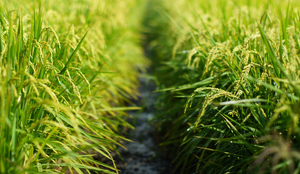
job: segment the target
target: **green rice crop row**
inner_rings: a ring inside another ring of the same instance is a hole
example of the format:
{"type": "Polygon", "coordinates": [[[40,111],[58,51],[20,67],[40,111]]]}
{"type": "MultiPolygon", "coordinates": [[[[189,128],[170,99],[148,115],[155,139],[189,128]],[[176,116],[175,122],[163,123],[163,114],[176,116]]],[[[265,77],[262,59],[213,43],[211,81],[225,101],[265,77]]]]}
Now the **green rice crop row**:
{"type": "Polygon", "coordinates": [[[0,153],[0,173],[80,173],[94,171],[102,173],[118,173],[110,152],[115,150],[121,140],[127,140],[118,134],[120,127],[133,127],[124,120],[125,110],[138,109],[134,107],[123,107],[128,100],[137,96],[136,88],[139,72],[144,69],[148,62],[143,56],[142,50],[139,45],[139,36],[137,31],[139,27],[140,15],[135,15],[142,9],[140,1],[134,0],[121,1],[101,0],[74,0],[31,1],[5,0],[0,2],[0,153]],[[96,153],[111,161],[111,165],[94,160],[93,157],[96,153]],[[140,6],[135,10],[131,10],[136,6],[140,6]]]}
{"type": "Polygon", "coordinates": [[[158,114],[154,120],[162,136],[162,145],[169,149],[174,160],[175,169],[183,173],[284,173],[300,173],[300,130],[299,126],[300,100],[300,51],[300,23],[299,2],[291,0],[290,2],[277,0],[271,1],[262,1],[254,0],[250,1],[224,0],[199,1],[194,0],[177,0],[173,1],[151,1],[149,15],[145,23],[149,41],[149,47],[154,50],[152,54],[155,72],[158,76],[160,97],[157,103],[158,114]]]}

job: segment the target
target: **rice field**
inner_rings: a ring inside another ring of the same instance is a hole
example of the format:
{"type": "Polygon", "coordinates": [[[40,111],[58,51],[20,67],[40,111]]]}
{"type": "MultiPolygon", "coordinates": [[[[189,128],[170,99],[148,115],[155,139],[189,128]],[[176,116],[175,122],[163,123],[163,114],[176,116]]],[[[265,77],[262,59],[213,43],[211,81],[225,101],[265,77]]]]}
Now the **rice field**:
{"type": "Polygon", "coordinates": [[[158,133],[161,147],[173,161],[174,172],[185,174],[194,173],[212,174],[219,173],[300,173],[300,130],[299,125],[300,109],[300,5],[299,1],[217,0],[206,1],[188,0],[151,0],[147,1],[137,0],[118,1],[114,0],[47,0],[31,1],[5,0],[0,3],[0,173],[26,174],[39,173],[120,173],[111,153],[118,153],[117,147],[125,141],[132,141],[123,134],[129,129],[135,128],[127,122],[129,116],[126,111],[143,109],[133,105],[132,101],[138,98],[138,77],[143,76],[150,79],[154,79],[157,84],[156,114],[152,121],[158,133]],[[145,75],[149,65],[151,74],[145,75]],[[145,51],[150,60],[144,56],[145,51]]]}
{"type": "Polygon", "coordinates": [[[154,70],[160,84],[159,92],[161,97],[157,102],[157,115],[154,121],[161,135],[162,141],[161,145],[170,151],[176,171],[184,173],[300,173],[299,124],[300,65],[299,52],[299,1],[237,1],[233,0],[227,1],[219,0],[205,1],[187,0],[176,1],[152,1],[153,8],[149,11],[156,17],[148,18],[150,22],[146,23],[148,31],[149,47],[153,50],[153,58],[154,70]]]}
{"type": "Polygon", "coordinates": [[[94,171],[101,173],[118,173],[110,152],[115,151],[121,140],[129,140],[119,134],[122,127],[133,128],[123,119],[128,116],[124,111],[140,109],[140,108],[123,106],[138,95],[136,91],[138,82],[137,78],[149,63],[144,57],[139,42],[138,32],[140,19],[131,8],[140,4],[135,0],[123,2],[86,0],[42,1],[17,0],[9,1],[0,1],[0,144],[0,173],[6,174],[31,173],[80,173],[94,171]],[[112,163],[110,165],[94,159],[95,153],[106,159],[112,163]]]}

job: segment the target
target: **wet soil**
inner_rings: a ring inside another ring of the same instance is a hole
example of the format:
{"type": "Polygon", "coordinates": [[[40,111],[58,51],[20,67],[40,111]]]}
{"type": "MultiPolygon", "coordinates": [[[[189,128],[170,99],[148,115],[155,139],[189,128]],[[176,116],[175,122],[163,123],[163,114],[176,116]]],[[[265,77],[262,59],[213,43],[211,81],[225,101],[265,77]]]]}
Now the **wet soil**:
{"type": "Polygon", "coordinates": [[[135,102],[144,109],[142,111],[132,112],[127,113],[133,116],[133,120],[128,120],[135,126],[135,130],[130,130],[127,137],[134,142],[128,142],[123,145],[128,149],[121,148],[120,146],[119,150],[121,155],[124,159],[116,159],[118,169],[120,169],[120,174],[171,174],[172,172],[171,160],[166,157],[156,141],[155,134],[155,127],[151,124],[151,120],[154,116],[154,111],[155,93],[151,92],[155,90],[155,85],[144,78],[140,78],[141,85],[139,90],[140,90],[141,95],[138,101],[135,102]]]}

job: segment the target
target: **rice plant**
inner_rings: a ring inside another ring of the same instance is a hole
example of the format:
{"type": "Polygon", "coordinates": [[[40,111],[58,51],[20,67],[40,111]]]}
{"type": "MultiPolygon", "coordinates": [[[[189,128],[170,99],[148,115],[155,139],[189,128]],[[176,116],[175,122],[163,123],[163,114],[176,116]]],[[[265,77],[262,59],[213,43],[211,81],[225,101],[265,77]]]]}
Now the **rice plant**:
{"type": "MultiPolygon", "coordinates": [[[[157,104],[158,115],[154,121],[164,137],[162,144],[170,150],[177,170],[183,173],[277,173],[298,173],[300,168],[299,164],[299,88],[299,11],[299,3],[295,1],[286,2],[282,1],[224,1],[220,0],[200,2],[191,0],[187,1],[178,0],[173,2],[164,1],[160,3],[164,10],[155,17],[149,18],[153,20],[157,18],[167,27],[161,29],[157,36],[149,41],[154,51],[153,58],[160,85],[160,100],[157,104]]],[[[145,25],[149,28],[158,28],[155,23],[150,22],[145,25]]],[[[150,34],[158,33],[149,30],[150,34]]]]}
{"type": "Polygon", "coordinates": [[[124,103],[136,95],[137,75],[149,63],[143,56],[139,43],[138,26],[126,20],[141,20],[136,16],[131,15],[131,9],[136,5],[135,1],[118,2],[102,1],[17,1],[0,2],[0,151],[0,173],[79,173],[95,171],[101,173],[118,173],[115,163],[110,153],[115,150],[121,140],[128,140],[118,134],[120,126],[132,128],[133,127],[124,120],[125,110],[139,109],[135,107],[123,107],[124,103]],[[112,164],[106,164],[93,158],[97,154],[110,160],[112,164]]]}

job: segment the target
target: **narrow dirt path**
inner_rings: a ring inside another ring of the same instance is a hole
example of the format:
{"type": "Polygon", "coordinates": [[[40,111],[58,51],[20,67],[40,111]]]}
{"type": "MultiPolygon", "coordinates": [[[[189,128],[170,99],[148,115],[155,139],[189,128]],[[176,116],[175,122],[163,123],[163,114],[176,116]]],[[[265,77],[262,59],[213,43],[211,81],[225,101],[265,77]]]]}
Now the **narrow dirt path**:
{"type": "Polygon", "coordinates": [[[121,166],[117,167],[121,170],[120,174],[171,174],[172,170],[170,166],[170,160],[164,158],[157,144],[154,139],[154,127],[150,123],[151,118],[153,118],[154,114],[154,108],[155,96],[152,92],[155,88],[152,83],[147,83],[144,78],[140,78],[141,85],[140,90],[141,96],[137,104],[144,108],[142,112],[130,112],[129,114],[135,118],[132,121],[133,125],[135,125],[135,129],[130,131],[128,136],[133,142],[126,143],[124,146],[128,149],[126,150],[120,147],[119,150],[121,154],[124,159],[121,166]]]}

